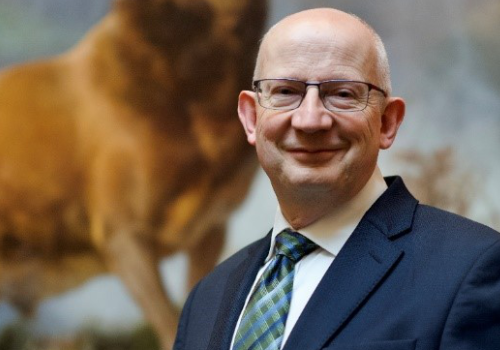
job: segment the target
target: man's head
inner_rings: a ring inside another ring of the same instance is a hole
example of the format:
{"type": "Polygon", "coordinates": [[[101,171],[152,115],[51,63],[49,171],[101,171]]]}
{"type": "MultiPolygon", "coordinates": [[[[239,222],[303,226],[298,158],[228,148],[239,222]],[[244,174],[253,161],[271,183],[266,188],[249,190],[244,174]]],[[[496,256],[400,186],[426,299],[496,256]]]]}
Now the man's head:
{"type": "Polygon", "coordinates": [[[390,85],[387,58],[380,39],[370,27],[358,18],[334,9],[314,9],[297,13],[286,18],[271,28],[262,41],[256,66],[254,80],[283,78],[298,80],[309,83],[317,83],[329,80],[345,80],[363,82],[369,84],[334,84],[333,88],[322,88],[321,99],[317,85],[307,86],[301,105],[294,109],[271,109],[268,105],[298,92],[278,87],[280,95],[270,99],[268,91],[259,95],[259,84],[256,91],[244,91],[240,94],[239,115],[250,143],[255,145],[260,162],[270,179],[282,208],[292,205],[297,205],[297,201],[310,202],[315,198],[320,202],[329,197],[333,205],[341,205],[356,195],[366,183],[375,169],[379,150],[389,148],[392,144],[404,114],[404,100],[390,96],[390,85]],[[359,95],[364,97],[343,111],[342,99],[349,98],[353,86],[360,89],[359,95]],[[327,103],[332,95],[334,99],[333,107],[327,103]]]}

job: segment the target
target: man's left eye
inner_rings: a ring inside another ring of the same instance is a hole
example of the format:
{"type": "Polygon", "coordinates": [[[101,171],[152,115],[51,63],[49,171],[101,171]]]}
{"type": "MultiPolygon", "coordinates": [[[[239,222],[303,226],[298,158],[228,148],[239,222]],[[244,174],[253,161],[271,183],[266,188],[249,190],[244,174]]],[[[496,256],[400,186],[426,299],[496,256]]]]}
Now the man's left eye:
{"type": "Polygon", "coordinates": [[[347,90],[339,90],[329,93],[329,95],[333,97],[346,98],[354,98],[355,94],[351,91],[347,90]]]}

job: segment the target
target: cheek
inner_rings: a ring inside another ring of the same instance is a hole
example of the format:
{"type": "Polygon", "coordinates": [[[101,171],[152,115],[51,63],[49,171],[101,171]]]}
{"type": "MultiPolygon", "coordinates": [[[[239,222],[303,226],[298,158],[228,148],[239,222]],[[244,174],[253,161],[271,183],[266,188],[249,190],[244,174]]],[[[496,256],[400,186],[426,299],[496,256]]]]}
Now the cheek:
{"type": "Polygon", "coordinates": [[[278,140],[277,135],[275,130],[270,123],[267,122],[263,123],[259,123],[257,126],[256,150],[258,157],[260,161],[263,166],[270,163],[275,156],[273,156],[277,151],[277,147],[278,140]]]}
{"type": "Polygon", "coordinates": [[[268,113],[264,113],[259,116],[257,127],[257,136],[258,140],[262,143],[267,143],[278,144],[283,138],[286,132],[287,128],[286,120],[285,116],[268,113]]]}
{"type": "Polygon", "coordinates": [[[368,112],[362,115],[353,128],[353,133],[356,140],[368,151],[375,147],[378,149],[380,134],[380,119],[378,115],[373,113],[368,112]]]}
{"type": "Polygon", "coordinates": [[[281,151],[282,144],[287,136],[288,129],[287,124],[287,119],[286,115],[278,114],[265,113],[259,116],[258,122],[256,126],[257,135],[256,136],[256,151],[261,165],[268,175],[281,171],[285,158],[281,151]]]}

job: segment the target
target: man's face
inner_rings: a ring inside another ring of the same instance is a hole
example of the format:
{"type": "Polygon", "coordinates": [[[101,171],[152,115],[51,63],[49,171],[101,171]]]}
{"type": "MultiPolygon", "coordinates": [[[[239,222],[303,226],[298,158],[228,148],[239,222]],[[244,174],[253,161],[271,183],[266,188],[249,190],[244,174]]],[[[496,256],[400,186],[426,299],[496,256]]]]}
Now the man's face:
{"type": "MultiPolygon", "coordinates": [[[[364,110],[356,112],[332,112],[327,110],[319,97],[317,87],[310,86],[299,108],[288,111],[265,109],[255,102],[255,129],[253,133],[247,131],[249,142],[255,145],[260,163],[268,175],[279,198],[281,194],[292,191],[308,191],[312,194],[327,191],[335,196],[335,200],[343,202],[353,197],[366,183],[374,170],[381,145],[381,116],[385,97],[379,92],[371,90],[368,105],[364,110]]],[[[331,27],[319,31],[316,23],[314,28],[308,25],[296,27],[291,30],[273,33],[266,44],[263,62],[258,79],[281,78],[297,79],[308,82],[317,82],[334,79],[357,80],[377,84],[374,68],[375,51],[363,36],[354,34],[350,31],[332,33],[331,27]]],[[[240,99],[240,118],[242,108],[240,99]]]]}

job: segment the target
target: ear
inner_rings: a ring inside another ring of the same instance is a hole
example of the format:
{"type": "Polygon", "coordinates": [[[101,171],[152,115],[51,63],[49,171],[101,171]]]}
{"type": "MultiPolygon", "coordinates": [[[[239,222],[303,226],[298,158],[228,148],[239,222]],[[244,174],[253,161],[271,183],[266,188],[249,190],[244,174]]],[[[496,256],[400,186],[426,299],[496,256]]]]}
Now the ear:
{"type": "Polygon", "coordinates": [[[251,145],[255,146],[256,138],[256,131],[257,115],[255,93],[251,91],[245,91],[240,92],[238,103],[238,115],[247,136],[247,140],[251,145]]]}
{"type": "Polygon", "coordinates": [[[390,97],[387,103],[381,118],[380,143],[380,149],[387,149],[393,144],[398,130],[404,118],[405,112],[405,101],[398,97],[390,97]]]}

